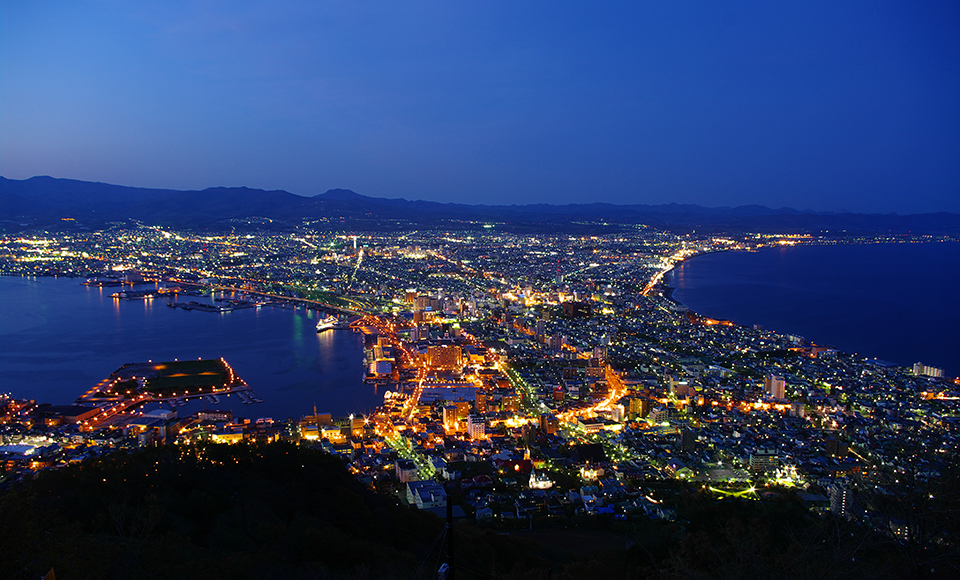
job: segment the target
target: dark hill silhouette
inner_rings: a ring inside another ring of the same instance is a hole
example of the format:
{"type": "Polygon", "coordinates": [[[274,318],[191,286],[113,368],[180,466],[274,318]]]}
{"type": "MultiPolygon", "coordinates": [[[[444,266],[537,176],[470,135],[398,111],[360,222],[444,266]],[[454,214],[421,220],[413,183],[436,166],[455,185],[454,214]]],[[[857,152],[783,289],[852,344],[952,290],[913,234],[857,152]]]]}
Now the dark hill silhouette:
{"type": "Polygon", "coordinates": [[[314,196],[314,199],[329,201],[362,200],[365,199],[374,199],[372,198],[367,198],[348,189],[341,189],[331,189],[323,193],[314,196]]]}
{"type": "MultiPolygon", "coordinates": [[[[39,227],[57,226],[63,217],[73,217],[91,227],[132,219],[159,226],[216,228],[226,221],[260,217],[294,224],[306,219],[326,218],[356,228],[382,227],[376,220],[406,220],[422,228],[450,220],[492,222],[549,230],[557,226],[572,226],[585,223],[642,224],[666,228],[708,231],[734,230],[796,232],[901,233],[960,234],[960,214],[936,213],[906,215],[803,211],[787,207],[773,209],[761,206],[715,207],[671,203],[662,205],[593,203],[584,204],[474,205],[364,196],[348,189],[332,189],[309,198],[280,190],[268,191],[243,187],[215,187],[197,191],[140,188],[47,177],[13,180],[0,177],[0,221],[32,224],[39,227]]],[[[591,197],[595,192],[585,192],[584,197],[591,197]]]]}

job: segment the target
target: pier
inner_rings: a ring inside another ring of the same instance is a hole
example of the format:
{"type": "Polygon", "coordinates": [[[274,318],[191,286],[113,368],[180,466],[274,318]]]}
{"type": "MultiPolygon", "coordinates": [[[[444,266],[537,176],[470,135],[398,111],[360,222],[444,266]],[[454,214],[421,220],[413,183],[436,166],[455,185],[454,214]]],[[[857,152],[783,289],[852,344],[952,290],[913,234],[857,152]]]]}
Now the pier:
{"type": "Polygon", "coordinates": [[[100,412],[81,423],[81,430],[91,431],[103,426],[114,418],[149,403],[168,403],[174,406],[182,406],[187,400],[202,398],[217,402],[220,396],[236,394],[244,404],[258,403],[263,401],[233,370],[223,358],[214,360],[209,360],[132,363],[125,365],[100,382],[76,400],[81,404],[95,404],[100,412]]]}

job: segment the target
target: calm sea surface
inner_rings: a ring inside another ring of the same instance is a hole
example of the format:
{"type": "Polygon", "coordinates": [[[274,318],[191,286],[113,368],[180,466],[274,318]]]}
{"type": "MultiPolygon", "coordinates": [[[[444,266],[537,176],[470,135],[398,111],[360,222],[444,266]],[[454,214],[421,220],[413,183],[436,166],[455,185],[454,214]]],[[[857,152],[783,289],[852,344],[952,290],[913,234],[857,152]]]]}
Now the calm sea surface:
{"type": "Polygon", "coordinates": [[[842,350],[906,365],[920,362],[945,369],[947,376],[960,376],[960,243],[931,243],[788,247],[750,252],[728,252],[699,256],[680,265],[671,274],[670,283],[677,288],[674,297],[700,314],[745,325],[757,324],[774,331],[802,336],[819,344],[830,344],[842,350]]]}
{"type": "MultiPolygon", "coordinates": [[[[237,397],[223,398],[218,408],[231,408],[237,416],[251,417],[296,418],[311,413],[315,403],[318,411],[341,415],[369,412],[383,401],[383,390],[363,383],[363,336],[344,329],[315,333],[318,312],[278,308],[244,309],[221,314],[168,308],[167,299],[141,300],[114,300],[109,296],[118,289],[82,286],[82,279],[0,277],[0,392],[56,404],[67,404],[124,364],[131,362],[224,358],[265,402],[244,406],[237,397]]],[[[188,414],[203,407],[199,400],[181,409],[188,414]]],[[[182,301],[212,302],[212,297],[180,297],[182,301]]]]}

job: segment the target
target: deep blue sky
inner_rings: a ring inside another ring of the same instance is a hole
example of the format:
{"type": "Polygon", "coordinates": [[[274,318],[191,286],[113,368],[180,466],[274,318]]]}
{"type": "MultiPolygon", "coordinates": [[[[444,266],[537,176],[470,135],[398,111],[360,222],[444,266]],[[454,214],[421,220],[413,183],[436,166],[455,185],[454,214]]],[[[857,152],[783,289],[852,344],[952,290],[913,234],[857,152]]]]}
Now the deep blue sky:
{"type": "Polygon", "coordinates": [[[478,203],[572,202],[742,204],[876,212],[960,211],[960,2],[947,1],[621,2],[444,1],[430,2],[194,2],[50,1],[0,0],[0,175],[16,179],[45,175],[139,186],[184,189],[239,185],[311,195],[339,186],[370,196],[478,203]]]}

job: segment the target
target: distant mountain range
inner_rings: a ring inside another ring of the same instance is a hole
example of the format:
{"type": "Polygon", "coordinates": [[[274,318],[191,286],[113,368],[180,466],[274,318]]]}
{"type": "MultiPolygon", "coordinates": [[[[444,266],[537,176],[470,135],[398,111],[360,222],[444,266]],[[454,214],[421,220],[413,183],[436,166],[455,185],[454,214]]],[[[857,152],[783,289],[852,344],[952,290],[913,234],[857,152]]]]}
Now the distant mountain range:
{"type": "Polygon", "coordinates": [[[0,229],[75,227],[99,228],[109,223],[131,220],[170,227],[205,228],[242,227],[258,221],[273,220],[273,227],[299,223],[306,219],[323,219],[345,229],[394,229],[413,224],[419,227],[450,226],[450,221],[497,223],[509,229],[541,230],[598,228],[618,224],[642,224],[674,230],[812,232],[889,233],[960,234],[960,215],[946,212],[908,215],[802,211],[789,208],[773,209],[756,205],[712,208],[674,203],[661,205],[592,203],[583,204],[475,205],[367,197],[346,189],[333,189],[310,198],[283,191],[217,187],[196,191],[139,188],[42,176],[23,180],[0,179],[0,229]]]}

